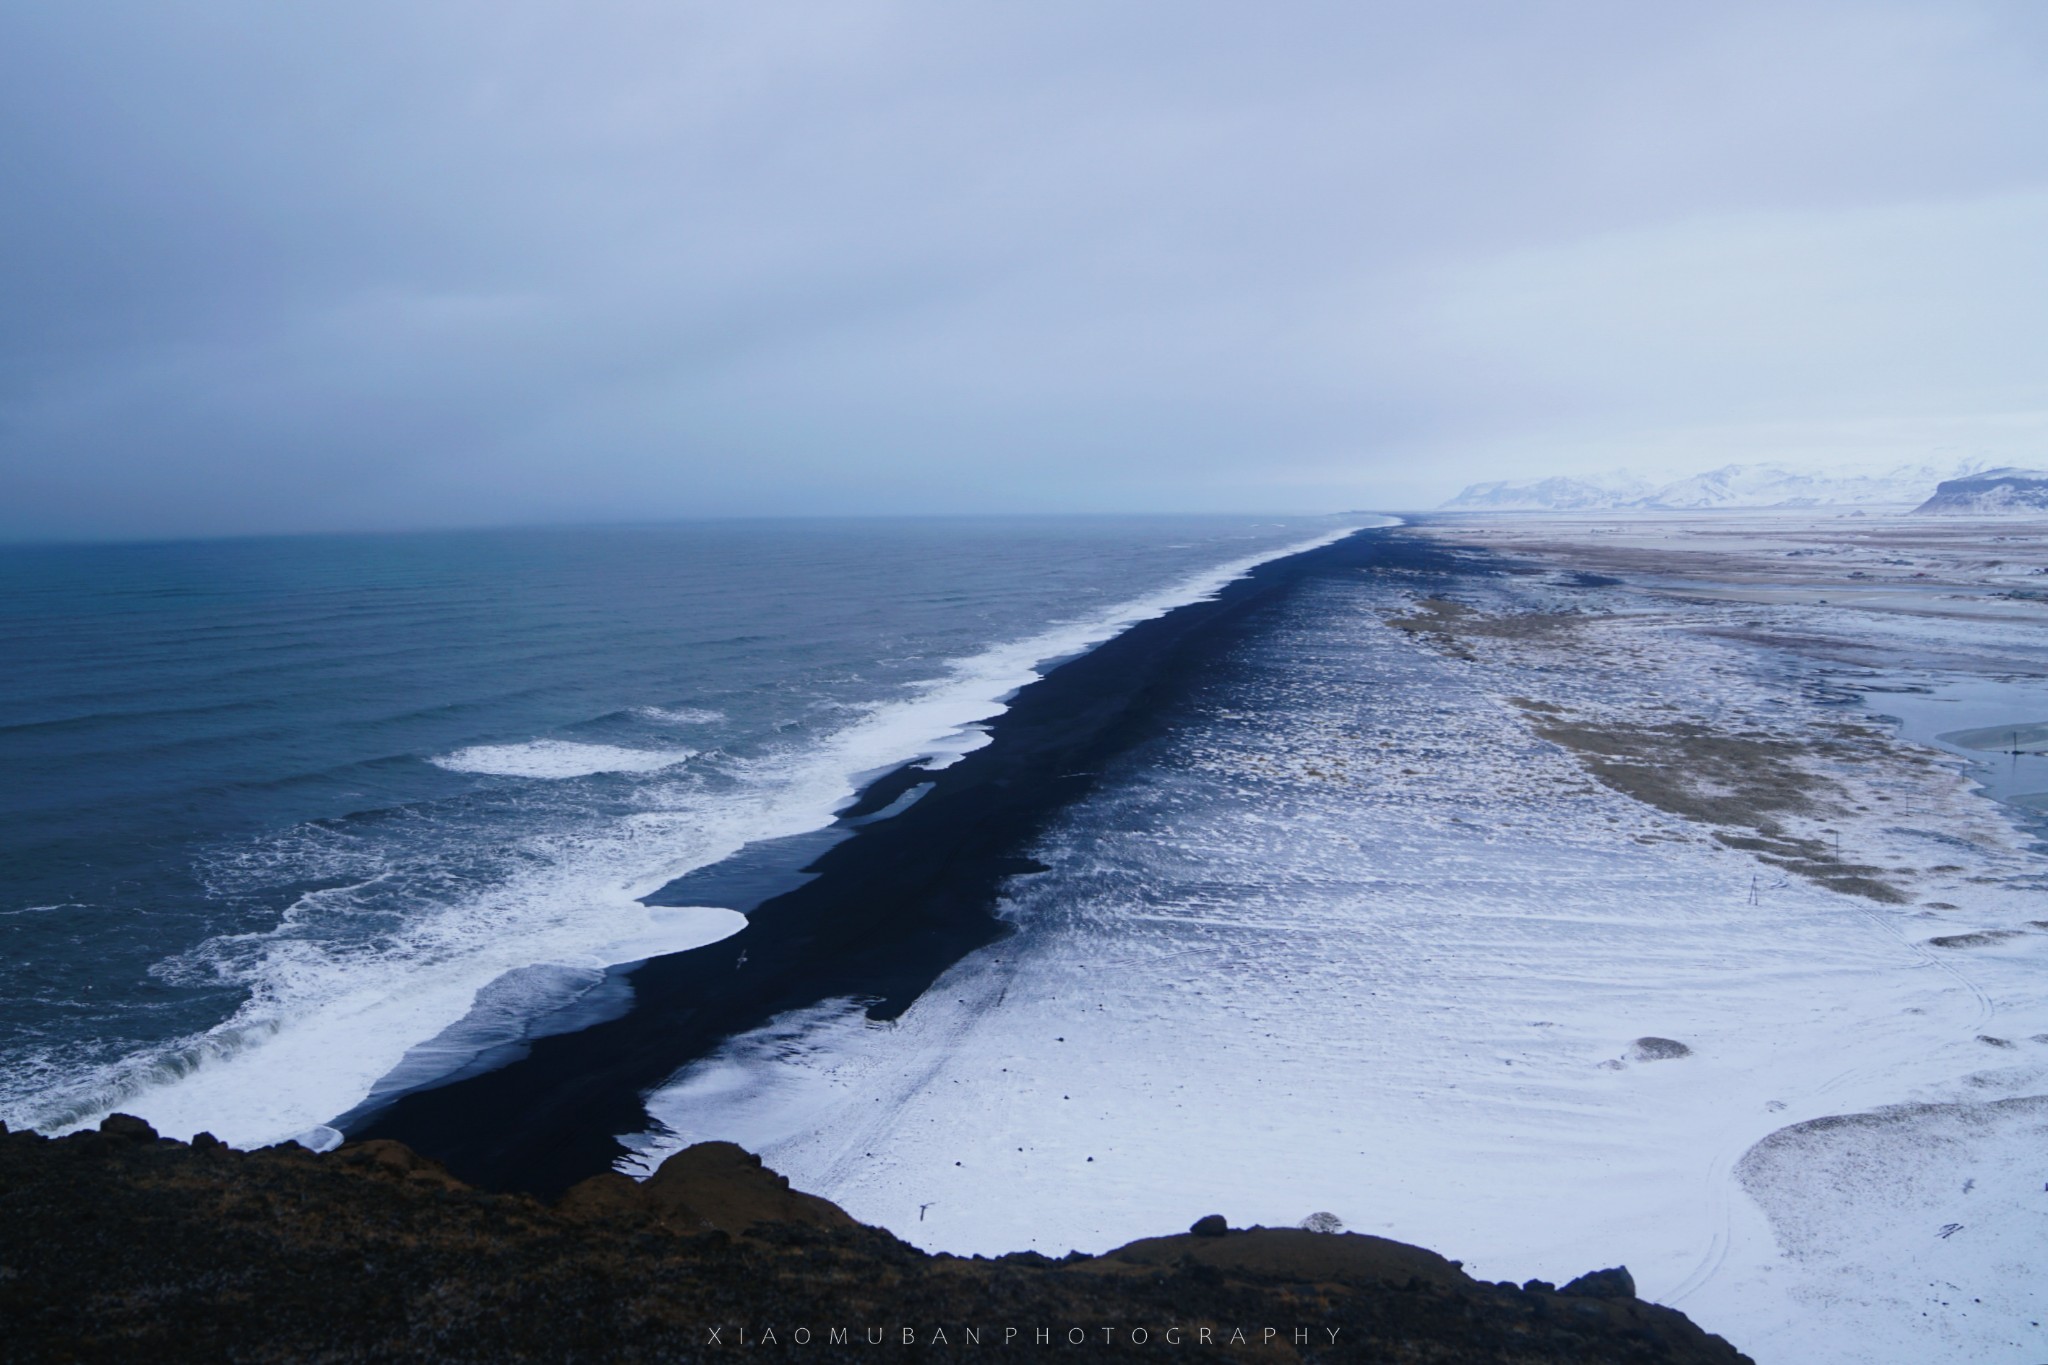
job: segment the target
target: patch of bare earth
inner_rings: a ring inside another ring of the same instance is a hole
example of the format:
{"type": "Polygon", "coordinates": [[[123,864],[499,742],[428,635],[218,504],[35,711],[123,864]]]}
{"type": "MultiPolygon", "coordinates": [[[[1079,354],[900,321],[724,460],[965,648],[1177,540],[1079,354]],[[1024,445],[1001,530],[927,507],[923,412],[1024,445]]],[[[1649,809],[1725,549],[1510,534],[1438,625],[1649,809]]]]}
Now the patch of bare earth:
{"type": "Polygon", "coordinates": [[[1778,817],[1789,814],[1821,819],[1840,811],[1840,786],[1805,765],[1813,752],[1830,746],[1754,736],[1720,734],[1694,723],[1634,726],[1590,725],[1561,718],[1534,711],[1536,734],[1573,751],[1593,777],[1612,789],[1681,818],[1717,827],[1714,837],[1725,846],[1753,853],[1762,861],[1841,892],[1895,905],[1909,902],[1910,896],[1882,877],[1883,868],[1845,860],[1823,839],[1790,831],[1778,817]]]}
{"type": "MultiPolygon", "coordinates": [[[[1720,844],[1752,854],[1765,863],[1838,892],[1901,905],[1912,898],[1879,867],[1842,857],[1838,844],[1814,831],[1821,822],[1847,815],[1852,802],[1841,784],[1818,769],[1868,758],[1875,731],[1837,723],[1820,735],[1798,736],[1717,727],[1702,720],[1597,716],[1545,699],[1509,696],[1538,736],[1572,752],[1590,776],[1614,791],[1689,822],[1709,827],[1720,844]]],[[[1589,638],[1615,617],[1579,612],[1485,612],[1464,603],[1430,596],[1387,624],[1453,659],[1485,664],[1482,642],[1493,642],[1515,654],[1545,656],[1550,668],[1568,667],[1581,679],[1605,673],[1614,699],[1640,692],[1638,680],[1627,672],[1630,654],[1589,638]]],[[[1674,706],[1668,697],[1645,701],[1666,713],[1674,706]]]]}

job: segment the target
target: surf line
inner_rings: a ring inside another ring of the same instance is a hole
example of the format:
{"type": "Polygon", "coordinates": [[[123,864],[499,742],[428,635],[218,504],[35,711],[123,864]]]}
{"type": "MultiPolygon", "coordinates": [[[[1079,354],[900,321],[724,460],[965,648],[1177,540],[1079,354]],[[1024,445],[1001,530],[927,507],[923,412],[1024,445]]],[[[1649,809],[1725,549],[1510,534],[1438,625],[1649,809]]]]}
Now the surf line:
{"type": "Polygon", "coordinates": [[[633,1005],[617,1017],[532,1042],[524,1056],[496,1070],[404,1095],[346,1132],[351,1139],[394,1138],[442,1162],[469,1184],[552,1197],[628,1154],[616,1136],[648,1127],[642,1097],[724,1042],[784,1013],[847,997],[870,1001],[869,1018],[895,1019],[950,966],[1010,932],[995,913],[1005,880],[1040,868],[1024,854],[1056,814],[1093,789],[1108,762],[1157,730],[1165,704],[1256,628],[1266,611],[1308,578],[1384,567],[1450,568],[1441,551],[1376,527],[1257,565],[1208,596],[1152,617],[1055,666],[1019,691],[988,727],[989,742],[937,771],[911,763],[875,780],[806,851],[814,856],[793,875],[769,866],[744,894],[754,900],[745,929],[715,944],[647,961],[630,971],[633,1005]],[[888,819],[868,819],[922,788],[888,819]]]}

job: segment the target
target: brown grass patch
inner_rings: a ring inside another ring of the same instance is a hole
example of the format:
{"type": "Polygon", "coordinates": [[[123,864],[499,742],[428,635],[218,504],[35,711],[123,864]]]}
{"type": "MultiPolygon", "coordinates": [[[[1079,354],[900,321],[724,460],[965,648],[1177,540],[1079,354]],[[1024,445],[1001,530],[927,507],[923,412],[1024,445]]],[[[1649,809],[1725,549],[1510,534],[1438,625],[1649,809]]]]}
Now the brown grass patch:
{"type": "Polygon", "coordinates": [[[1539,736],[1573,751],[1598,781],[1621,794],[1684,819],[1721,827],[1714,837],[1724,845],[1755,854],[1760,860],[1842,893],[1890,904],[1905,904],[1910,897],[1882,877],[1886,869],[1843,860],[1826,842],[1789,833],[1777,817],[1824,815],[1828,799],[1842,796],[1837,784],[1808,768],[1805,759],[1840,746],[1755,735],[1729,735],[1689,721],[1656,726],[1584,723],[1563,719],[1557,708],[1515,699],[1539,736]]]}
{"type": "Polygon", "coordinates": [[[1580,613],[1517,613],[1506,615],[1489,615],[1450,599],[1424,598],[1417,603],[1413,614],[1391,618],[1387,624],[1404,632],[1442,637],[1446,642],[1457,635],[1516,640],[1550,637],[1583,624],[1588,619],[1580,613]]]}

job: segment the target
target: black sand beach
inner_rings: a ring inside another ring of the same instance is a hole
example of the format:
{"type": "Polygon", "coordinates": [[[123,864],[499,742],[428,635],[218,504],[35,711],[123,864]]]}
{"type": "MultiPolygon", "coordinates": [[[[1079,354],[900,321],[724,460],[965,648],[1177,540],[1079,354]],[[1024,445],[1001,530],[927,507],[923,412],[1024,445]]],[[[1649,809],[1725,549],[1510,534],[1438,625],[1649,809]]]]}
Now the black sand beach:
{"type": "Polygon", "coordinates": [[[650,961],[629,972],[634,1004],[622,1016],[532,1043],[526,1056],[496,1070],[403,1096],[387,1108],[344,1126],[350,1139],[391,1138],[444,1163],[460,1178],[478,1186],[553,1196],[625,1154],[616,1136],[646,1127],[642,1096],[687,1063],[779,1014],[843,996],[874,1000],[872,1018],[900,1015],[946,968],[1005,933],[992,911],[1003,879],[1033,867],[1021,854],[1055,813],[1088,791],[1103,762],[1147,736],[1175,691],[1193,684],[1276,603],[1309,578],[1375,569],[1470,571],[1471,557],[1369,529],[1319,549],[1267,563],[1208,599],[1140,624],[1024,688],[991,727],[991,743],[938,773],[907,767],[875,781],[835,827],[840,837],[795,877],[793,860],[777,868],[774,850],[731,869],[666,889],[658,902],[728,905],[751,913],[748,928],[715,945],[650,961]],[[864,823],[923,783],[930,787],[899,814],[864,823]]]}

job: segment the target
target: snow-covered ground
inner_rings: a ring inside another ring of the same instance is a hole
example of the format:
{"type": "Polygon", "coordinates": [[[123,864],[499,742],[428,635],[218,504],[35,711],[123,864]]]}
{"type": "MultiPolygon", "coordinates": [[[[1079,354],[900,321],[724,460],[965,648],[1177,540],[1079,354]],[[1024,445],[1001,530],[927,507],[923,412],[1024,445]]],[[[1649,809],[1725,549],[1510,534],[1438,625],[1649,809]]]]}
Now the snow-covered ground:
{"type": "Polygon", "coordinates": [[[1553,544],[1551,572],[1487,579],[1374,574],[1319,584],[1202,689],[1164,738],[1127,757],[1037,850],[1051,870],[1011,885],[1015,936],[962,963],[894,1025],[869,1024],[855,1002],[782,1020],[681,1074],[651,1105],[671,1132],[639,1139],[651,1160],[682,1142],[725,1136],[752,1146],[794,1181],[926,1247],[964,1252],[1099,1250],[1221,1211],[1235,1223],[1292,1224],[1311,1212],[1445,1252],[1487,1279],[1564,1278],[1626,1262],[1645,1296],[1676,1306],[1766,1363],[2048,1360],[2039,1270],[2048,1213],[2048,865],[2010,807],[1976,789],[1963,750],[1902,744],[1874,714],[1901,696],[1933,709],[1966,679],[1964,724],[2048,720],[2048,608],[1980,595],[1991,612],[1845,607],[1773,580],[1582,586],[1553,544]]]}

